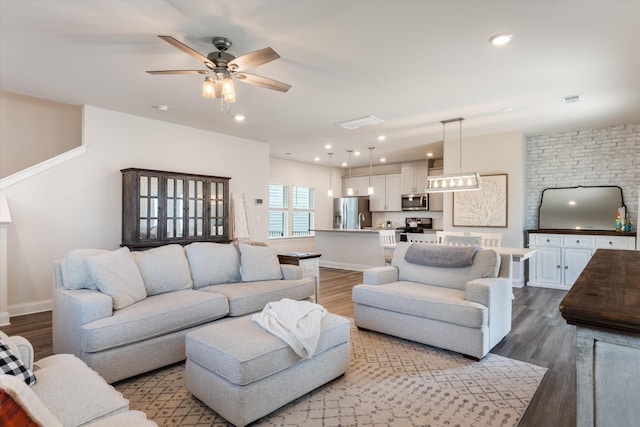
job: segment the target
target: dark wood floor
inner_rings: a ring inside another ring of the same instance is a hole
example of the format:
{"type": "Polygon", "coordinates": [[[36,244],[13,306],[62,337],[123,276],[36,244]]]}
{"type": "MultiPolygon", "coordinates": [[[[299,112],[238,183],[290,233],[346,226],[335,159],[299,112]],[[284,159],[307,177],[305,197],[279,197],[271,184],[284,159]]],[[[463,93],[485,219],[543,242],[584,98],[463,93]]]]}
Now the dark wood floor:
{"type": "MultiPolygon", "coordinates": [[[[575,327],[566,324],[557,307],[567,291],[539,288],[524,287],[514,289],[513,319],[511,333],[493,349],[492,353],[542,366],[549,369],[519,425],[520,427],[559,426],[576,426],[575,355],[575,327]]],[[[325,268],[321,268],[320,274],[321,290],[319,302],[331,312],[353,318],[353,304],[351,300],[351,288],[362,281],[362,272],[325,268]]],[[[12,325],[0,328],[9,335],[21,335],[30,340],[34,347],[36,360],[52,354],[51,312],[30,315],[11,318],[12,325]]]]}

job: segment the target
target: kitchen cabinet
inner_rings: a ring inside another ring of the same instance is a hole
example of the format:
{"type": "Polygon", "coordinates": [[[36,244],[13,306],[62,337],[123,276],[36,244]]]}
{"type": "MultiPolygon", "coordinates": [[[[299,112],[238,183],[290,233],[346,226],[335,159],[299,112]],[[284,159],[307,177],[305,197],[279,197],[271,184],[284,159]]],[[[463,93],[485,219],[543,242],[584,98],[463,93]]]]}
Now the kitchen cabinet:
{"type": "Polygon", "coordinates": [[[229,242],[229,178],[142,169],[129,168],[122,170],[122,245],[134,249],[144,249],[172,243],[185,244],[197,241],[229,242]]]}
{"type": "Polygon", "coordinates": [[[633,250],[635,246],[635,237],[631,236],[588,235],[582,234],[563,234],[529,233],[529,247],[537,249],[537,251],[530,261],[528,285],[534,286],[564,289],[569,289],[577,279],[591,258],[596,249],[604,248],[633,250]]]}
{"type": "Polygon", "coordinates": [[[374,189],[374,194],[370,196],[370,210],[373,212],[392,211],[401,212],[401,174],[397,173],[398,174],[373,175],[371,178],[371,182],[374,189]]]}
{"type": "MultiPolygon", "coordinates": [[[[443,193],[429,193],[429,211],[443,211],[443,193]]],[[[429,175],[442,175],[444,169],[429,169],[429,175]]]]}
{"type": "Polygon", "coordinates": [[[351,187],[354,191],[352,196],[364,196],[368,195],[369,176],[360,176],[356,177],[343,177],[343,186],[342,197],[348,197],[348,188],[351,187]]]}
{"type": "Polygon", "coordinates": [[[414,163],[410,164],[401,164],[401,177],[402,181],[401,188],[401,194],[420,194],[424,193],[425,182],[428,175],[428,167],[426,163],[414,163]]]}

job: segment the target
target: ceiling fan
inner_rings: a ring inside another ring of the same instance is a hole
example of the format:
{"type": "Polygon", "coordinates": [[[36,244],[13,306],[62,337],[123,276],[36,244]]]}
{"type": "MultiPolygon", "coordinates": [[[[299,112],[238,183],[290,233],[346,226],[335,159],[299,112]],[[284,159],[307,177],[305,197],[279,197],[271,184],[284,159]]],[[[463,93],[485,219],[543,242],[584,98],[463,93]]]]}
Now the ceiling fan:
{"type": "Polygon", "coordinates": [[[215,77],[207,76],[203,84],[203,96],[207,98],[219,98],[228,104],[235,102],[235,91],[232,76],[240,81],[261,87],[287,93],[291,85],[257,75],[244,72],[243,70],[254,68],[281,57],[274,50],[268,47],[237,57],[227,52],[233,43],[227,38],[220,36],[212,38],[213,45],[219,50],[209,53],[206,57],[185,44],[170,36],[158,35],[161,39],[185,53],[204,63],[207,69],[201,70],[167,70],[147,71],[147,73],[155,75],[182,74],[208,74],[212,73],[215,77]]]}

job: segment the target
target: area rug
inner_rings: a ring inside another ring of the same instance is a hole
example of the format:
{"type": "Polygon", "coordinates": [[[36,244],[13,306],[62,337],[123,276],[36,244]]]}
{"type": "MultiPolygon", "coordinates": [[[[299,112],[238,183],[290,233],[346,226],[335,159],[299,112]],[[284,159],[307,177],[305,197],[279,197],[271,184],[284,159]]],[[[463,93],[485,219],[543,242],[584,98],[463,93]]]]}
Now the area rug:
{"type": "MultiPolygon", "coordinates": [[[[385,335],[356,329],[352,322],[351,337],[351,364],[345,375],[311,392],[252,424],[252,426],[303,426],[307,427],[352,426],[516,426],[522,416],[546,372],[544,368],[492,354],[478,362],[467,359],[459,354],[385,335]]],[[[184,363],[180,363],[117,383],[115,387],[130,401],[130,408],[143,411],[160,426],[230,426],[225,420],[191,395],[184,386],[184,363]]]]}

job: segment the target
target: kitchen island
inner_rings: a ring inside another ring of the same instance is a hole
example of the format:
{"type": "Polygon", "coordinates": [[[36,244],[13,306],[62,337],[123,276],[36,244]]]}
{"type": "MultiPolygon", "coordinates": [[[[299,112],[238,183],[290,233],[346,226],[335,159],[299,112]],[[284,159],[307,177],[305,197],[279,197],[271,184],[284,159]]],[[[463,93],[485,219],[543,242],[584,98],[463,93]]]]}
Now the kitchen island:
{"type": "Polygon", "coordinates": [[[328,267],[361,271],[369,268],[380,267],[385,265],[383,248],[380,244],[379,235],[379,229],[352,229],[348,230],[344,229],[314,229],[316,240],[316,251],[323,254],[320,260],[320,265],[324,267],[328,267]]]}
{"type": "Polygon", "coordinates": [[[640,358],[640,307],[638,303],[640,292],[640,251],[598,249],[560,304],[559,310],[568,323],[577,326],[576,352],[577,394],[577,423],[578,427],[637,425],[640,414],[640,407],[637,403],[640,392],[640,368],[637,363],[640,358]]]}

